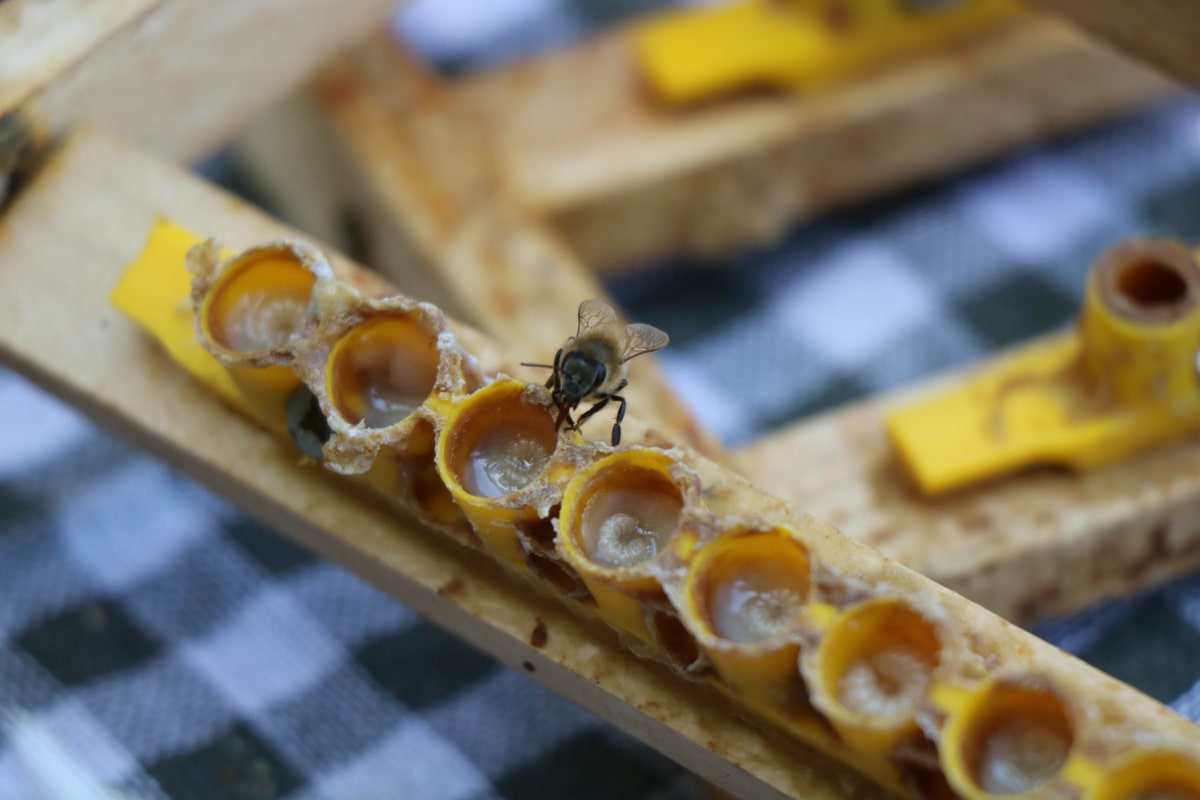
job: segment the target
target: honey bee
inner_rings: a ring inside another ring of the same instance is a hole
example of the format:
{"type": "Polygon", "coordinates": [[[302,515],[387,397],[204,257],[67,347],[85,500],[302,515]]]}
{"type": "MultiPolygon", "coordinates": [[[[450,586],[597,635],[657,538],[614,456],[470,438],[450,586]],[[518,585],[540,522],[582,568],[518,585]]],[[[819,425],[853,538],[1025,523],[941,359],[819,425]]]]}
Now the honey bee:
{"type": "Polygon", "coordinates": [[[629,384],[625,376],[627,362],[640,355],[660,350],[668,344],[669,338],[666,333],[648,324],[630,324],[620,327],[617,313],[602,300],[593,299],[582,302],[578,311],[577,333],[568,339],[558,351],[552,365],[524,363],[522,365],[552,369],[552,373],[545,385],[551,392],[552,402],[558,410],[556,429],[566,422],[571,429],[577,429],[612,400],[621,404],[612,429],[611,443],[618,446],[621,436],[620,425],[625,415],[627,402],[619,393],[629,384]],[[575,422],[570,413],[584,400],[595,400],[594,404],[575,422]]]}

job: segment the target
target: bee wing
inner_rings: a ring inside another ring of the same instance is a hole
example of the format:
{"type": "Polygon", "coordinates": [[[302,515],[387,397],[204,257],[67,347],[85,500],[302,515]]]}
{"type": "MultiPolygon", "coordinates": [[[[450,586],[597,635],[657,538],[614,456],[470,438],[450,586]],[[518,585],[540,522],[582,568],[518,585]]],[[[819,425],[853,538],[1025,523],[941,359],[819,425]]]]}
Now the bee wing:
{"type": "Polygon", "coordinates": [[[618,319],[615,310],[605,302],[597,299],[590,299],[582,302],[579,306],[577,336],[584,334],[585,332],[607,328],[614,326],[618,319]]]}
{"type": "Polygon", "coordinates": [[[621,361],[625,362],[637,356],[662,349],[668,344],[669,338],[666,333],[651,325],[640,323],[626,325],[625,331],[625,343],[621,361]]]}

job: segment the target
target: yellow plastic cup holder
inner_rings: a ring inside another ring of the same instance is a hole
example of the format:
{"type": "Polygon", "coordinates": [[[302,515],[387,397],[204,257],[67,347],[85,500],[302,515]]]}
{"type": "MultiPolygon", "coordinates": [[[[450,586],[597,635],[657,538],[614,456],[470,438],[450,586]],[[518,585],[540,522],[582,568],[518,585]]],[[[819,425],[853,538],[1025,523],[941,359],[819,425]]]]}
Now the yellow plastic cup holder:
{"type": "Polygon", "coordinates": [[[467,517],[455,503],[453,496],[440,479],[435,465],[431,462],[427,465],[423,465],[414,471],[411,480],[414,500],[422,513],[430,517],[435,523],[450,526],[468,525],[467,517]]]}
{"type": "Polygon", "coordinates": [[[1086,800],[1200,800],[1200,764],[1172,751],[1164,750],[1135,751],[1123,757],[1096,782],[1085,796],[1086,800]]]}
{"type": "MultiPolygon", "coordinates": [[[[602,615],[612,623],[643,638],[656,639],[654,629],[670,623],[647,621],[644,601],[648,595],[662,597],[662,589],[647,567],[665,548],[678,529],[684,504],[684,491],[669,471],[676,461],[658,450],[630,449],[604,457],[575,476],[565,489],[559,520],[558,552],[584,580],[602,615]]],[[[672,629],[671,640],[679,632],[672,629]]]]}
{"type": "Polygon", "coordinates": [[[671,105],[684,106],[755,88],[806,89],[837,85],[872,70],[948,46],[967,37],[991,30],[1024,14],[1019,5],[1008,0],[976,0],[919,4],[902,0],[857,0],[851,2],[820,0],[743,0],[676,10],[654,16],[637,27],[632,35],[635,58],[650,90],[658,100],[671,105]]]}
{"type": "Polygon", "coordinates": [[[536,526],[540,521],[536,510],[513,497],[540,478],[556,448],[558,439],[554,416],[525,383],[505,378],[470,395],[452,408],[438,439],[436,461],[440,477],[483,541],[503,558],[513,564],[525,567],[525,558],[518,531],[523,526],[536,526]]]}
{"type": "Polygon", "coordinates": [[[1033,466],[1058,465],[1080,470],[1101,467],[1159,445],[1200,433],[1200,265],[1188,247],[1169,239],[1127,241],[1106,251],[1091,268],[1077,328],[1028,344],[938,393],[891,410],[885,424],[900,465],[925,494],[936,495],[1033,466]]]}
{"type": "Polygon", "coordinates": [[[436,333],[425,326],[415,316],[402,312],[387,312],[358,324],[334,344],[325,369],[326,392],[335,411],[351,425],[361,424],[370,429],[387,428],[409,418],[431,393],[437,377],[439,358],[436,333]]]}
{"type": "Polygon", "coordinates": [[[1018,678],[993,678],[981,683],[954,709],[943,732],[941,752],[944,772],[952,788],[963,797],[980,800],[1000,796],[1040,797],[1056,788],[1051,783],[1061,773],[1070,757],[1075,735],[1072,716],[1062,695],[1044,678],[1029,676],[1018,678]]]}
{"type": "Polygon", "coordinates": [[[416,417],[404,432],[403,436],[380,450],[371,468],[366,474],[366,480],[386,496],[401,496],[411,498],[419,513],[435,524],[455,529],[469,538],[475,538],[469,522],[438,474],[435,462],[435,449],[436,437],[434,423],[426,417],[416,417]]]}
{"type": "Polygon", "coordinates": [[[814,701],[851,747],[869,756],[886,757],[901,740],[916,735],[919,730],[914,715],[934,680],[941,658],[942,645],[937,626],[916,610],[897,599],[877,598],[858,604],[835,619],[815,653],[815,675],[809,683],[815,690],[814,701]]]}
{"type": "Polygon", "coordinates": [[[691,564],[684,585],[685,620],[690,624],[699,643],[731,690],[774,716],[780,709],[807,705],[807,695],[797,662],[799,647],[797,637],[809,599],[812,565],[807,547],[787,528],[731,531],[698,551],[691,564]]]}
{"type": "Polygon", "coordinates": [[[1200,343],[1200,266],[1186,246],[1170,240],[1137,240],[1120,244],[1103,253],[1091,272],[1081,320],[1085,362],[1092,377],[1112,387],[1120,402],[1132,405],[1148,402],[1195,401],[1200,389],[1196,358],[1200,343]]]}

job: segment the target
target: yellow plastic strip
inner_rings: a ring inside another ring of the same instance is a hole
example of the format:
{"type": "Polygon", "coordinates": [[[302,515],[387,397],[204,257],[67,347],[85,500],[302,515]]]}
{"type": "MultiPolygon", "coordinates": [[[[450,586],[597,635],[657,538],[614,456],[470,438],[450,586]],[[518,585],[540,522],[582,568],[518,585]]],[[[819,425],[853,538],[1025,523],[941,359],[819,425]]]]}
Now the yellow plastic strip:
{"type": "Polygon", "coordinates": [[[225,367],[203,348],[197,339],[192,305],[190,300],[191,276],[185,267],[188,249],[204,241],[202,237],[168,220],[160,219],[155,223],[144,249],[126,269],[110,297],[111,304],[154,337],[174,360],[184,367],[191,375],[244,413],[251,413],[251,407],[225,367]]]}
{"type": "Polygon", "coordinates": [[[903,0],[745,0],[725,6],[672,12],[645,23],[634,32],[634,47],[639,64],[651,87],[663,101],[674,104],[692,103],[736,90],[755,87],[810,88],[835,83],[879,65],[945,46],[966,36],[1019,17],[1025,12],[1010,0],[965,0],[925,11],[903,0]]]}

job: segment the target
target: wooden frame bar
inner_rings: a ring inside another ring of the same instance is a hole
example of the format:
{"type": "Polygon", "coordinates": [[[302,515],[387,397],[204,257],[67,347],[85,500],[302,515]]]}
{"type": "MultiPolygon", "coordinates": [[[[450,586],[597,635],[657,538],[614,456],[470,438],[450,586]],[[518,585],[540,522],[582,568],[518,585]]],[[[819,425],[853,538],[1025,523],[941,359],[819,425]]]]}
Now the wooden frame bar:
{"type": "Polygon", "coordinates": [[[726,701],[624,651],[608,628],[586,621],[481,555],[409,523],[319,470],[298,470],[279,442],[229,409],[193,381],[147,337],[108,305],[107,298],[123,265],[135,258],[156,217],[164,215],[195,229],[218,232],[233,249],[293,233],[248,206],[171,167],[96,133],[79,133],[51,159],[0,220],[0,359],[83,410],[97,421],[190,474],[275,529],[366,578],[438,624],[618,726],[736,796],[813,798],[880,797],[880,790],[804,746],[739,721],[726,701]]]}
{"type": "Polygon", "coordinates": [[[1132,3],[1121,0],[1033,0],[1033,4],[1071,20],[1084,29],[1132,54],[1194,85],[1200,85],[1200,62],[1195,55],[1200,49],[1200,7],[1189,0],[1142,0],[1132,3]]]}
{"type": "MultiPolygon", "coordinates": [[[[586,264],[601,271],[618,271],[664,255],[687,254],[705,257],[774,238],[795,220],[970,164],[1125,111],[1162,95],[1172,85],[1153,72],[1049,19],[1033,17],[955,48],[818,93],[748,96],[688,110],[665,109],[653,102],[642,85],[625,31],[613,31],[581,46],[468,78],[451,85],[464,113],[493,144],[499,179],[514,202],[550,222],[586,264]]],[[[384,88],[392,77],[379,70],[359,80],[384,88]]]]}
{"type": "MultiPolygon", "coordinates": [[[[288,446],[238,416],[193,382],[139,329],[108,306],[107,292],[156,219],[165,216],[200,230],[218,230],[233,249],[291,234],[248,207],[178,172],[96,134],[77,134],[45,167],[0,221],[0,263],[22,267],[0,271],[0,357],[138,443],[156,452],[308,546],[364,575],[469,641],[534,674],[547,684],[741,797],[878,797],[880,792],[796,742],[736,721],[737,712],[702,687],[629,655],[584,609],[566,607],[532,582],[516,581],[492,560],[409,522],[319,469],[303,469],[288,446]]],[[[829,611],[854,606],[865,597],[894,597],[944,619],[960,648],[935,702],[950,718],[935,723],[951,754],[958,753],[956,720],[975,715],[968,699],[995,688],[994,680],[1043,680],[1065,688],[1077,704],[1081,758],[1089,765],[1062,771],[1055,785],[1095,786],[1102,769],[1112,768],[1133,744],[1193,751],[1195,728],[1141,695],[863,546],[693,454],[693,466],[707,475],[719,519],[742,520],[756,513],[802,532],[813,555],[827,570],[829,611]]],[[[457,327],[457,338],[489,365],[506,364],[510,357],[471,330],[457,327]]],[[[955,788],[971,783],[954,755],[938,760],[955,788]]],[[[339,275],[351,267],[333,254],[339,275]]]]}
{"type": "Polygon", "coordinates": [[[54,137],[80,122],[99,127],[174,159],[194,159],[224,142],[265,107],[299,83],[332,54],[362,38],[385,17],[395,0],[363,0],[335,6],[316,0],[115,0],[99,3],[82,0],[7,0],[0,7],[0,116],[18,114],[33,137],[54,137]]]}
{"type": "MultiPolygon", "coordinates": [[[[656,107],[641,88],[625,31],[609,32],[579,46],[455,81],[431,83],[465,128],[477,137],[469,164],[485,151],[492,189],[510,209],[557,235],[578,260],[601,273],[615,273],[667,255],[710,256],[776,237],[793,221],[1103,119],[1166,95],[1173,83],[1052,20],[1031,19],[951,52],[812,96],[754,96],[682,112],[656,107]]],[[[397,102],[420,68],[389,35],[380,35],[319,73],[302,116],[295,106],[254,126],[235,143],[276,200],[306,226],[341,240],[339,224],[346,202],[302,191],[306,178],[294,168],[298,155],[336,160],[343,167],[337,177],[322,169],[320,186],[340,185],[346,199],[369,191],[375,202],[370,210],[356,204],[356,218],[379,250],[373,264],[398,279],[412,247],[394,247],[394,230],[412,228],[415,210],[399,197],[401,183],[395,172],[416,108],[397,102]]],[[[462,297],[442,295],[449,307],[459,307],[462,297]]]]}

